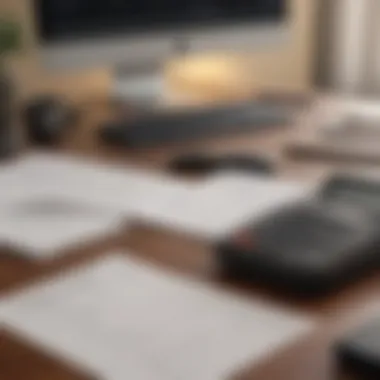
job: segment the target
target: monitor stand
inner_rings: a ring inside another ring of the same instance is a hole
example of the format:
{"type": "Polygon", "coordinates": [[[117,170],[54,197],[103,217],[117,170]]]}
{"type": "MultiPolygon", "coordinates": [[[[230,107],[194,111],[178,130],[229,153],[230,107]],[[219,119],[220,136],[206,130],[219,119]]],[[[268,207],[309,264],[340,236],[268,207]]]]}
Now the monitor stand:
{"type": "Polygon", "coordinates": [[[191,51],[188,39],[184,38],[179,38],[174,41],[169,52],[165,56],[157,57],[150,57],[143,61],[132,63],[117,65],[114,71],[114,80],[112,88],[112,98],[116,101],[124,103],[129,103],[134,107],[145,109],[159,108],[171,105],[171,101],[167,81],[165,77],[165,67],[168,61],[172,59],[179,59],[187,56],[191,51]]]}
{"type": "Polygon", "coordinates": [[[164,62],[145,63],[147,62],[137,65],[120,65],[115,68],[114,73],[114,77],[111,92],[112,99],[117,103],[128,104],[138,109],[150,109],[158,107],[164,97],[166,91],[164,73],[164,62]]]}

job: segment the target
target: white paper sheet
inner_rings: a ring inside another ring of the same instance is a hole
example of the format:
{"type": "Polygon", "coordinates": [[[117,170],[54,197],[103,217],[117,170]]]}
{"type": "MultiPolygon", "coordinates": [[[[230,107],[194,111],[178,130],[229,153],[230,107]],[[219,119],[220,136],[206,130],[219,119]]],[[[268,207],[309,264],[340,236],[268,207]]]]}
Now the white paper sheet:
{"type": "Polygon", "coordinates": [[[206,180],[202,185],[190,192],[174,194],[166,199],[162,197],[160,201],[142,204],[136,212],[137,216],[146,222],[160,225],[209,239],[218,238],[232,231],[248,221],[252,221],[267,212],[288,202],[294,201],[310,194],[310,186],[294,182],[263,178],[259,176],[228,173],[224,173],[206,180]]]}
{"type": "Polygon", "coordinates": [[[128,223],[134,210],[142,203],[175,193],[175,195],[190,189],[185,183],[168,179],[146,171],[129,168],[118,168],[113,166],[56,154],[32,154],[0,167],[0,245],[9,245],[16,248],[26,257],[44,259],[53,257],[64,249],[87,240],[93,240],[113,232],[123,223],[128,223]]]}
{"type": "Polygon", "coordinates": [[[312,330],[313,323],[308,317],[252,299],[241,298],[234,294],[157,269],[152,266],[121,255],[110,255],[80,269],[29,289],[18,295],[0,301],[0,321],[9,328],[53,353],[107,380],[195,380],[224,380],[246,365],[251,366],[281,346],[288,344],[312,330]]]}
{"type": "Polygon", "coordinates": [[[130,167],[122,168],[88,162],[57,155],[35,154],[19,163],[17,168],[18,176],[13,172],[15,185],[34,187],[33,194],[44,194],[47,198],[52,196],[93,204],[97,207],[104,207],[111,212],[122,213],[126,219],[138,219],[144,223],[158,225],[206,239],[216,239],[230,232],[248,219],[253,219],[275,207],[303,196],[308,191],[306,185],[246,174],[223,173],[199,182],[191,182],[130,167]],[[27,178],[30,184],[25,184],[27,178]]]}
{"type": "Polygon", "coordinates": [[[117,231],[124,221],[122,216],[96,207],[92,205],[58,199],[47,199],[32,198],[24,201],[14,202],[1,205],[0,222],[0,244],[10,246],[17,249],[19,253],[25,257],[40,259],[50,259],[61,253],[63,249],[104,237],[117,231]]]}
{"type": "MultiPolygon", "coordinates": [[[[83,201],[107,208],[111,211],[129,214],[145,202],[149,203],[169,194],[186,192],[197,185],[188,181],[179,180],[163,175],[133,167],[124,167],[99,163],[95,161],[81,159],[63,155],[37,154],[32,154],[14,164],[11,171],[12,181],[6,178],[5,189],[9,188],[9,183],[13,183],[13,188],[24,189],[24,192],[20,189],[21,196],[29,191],[33,194],[57,197],[79,201],[83,201]]],[[[0,169],[0,188],[2,185],[2,178],[0,169]]]]}

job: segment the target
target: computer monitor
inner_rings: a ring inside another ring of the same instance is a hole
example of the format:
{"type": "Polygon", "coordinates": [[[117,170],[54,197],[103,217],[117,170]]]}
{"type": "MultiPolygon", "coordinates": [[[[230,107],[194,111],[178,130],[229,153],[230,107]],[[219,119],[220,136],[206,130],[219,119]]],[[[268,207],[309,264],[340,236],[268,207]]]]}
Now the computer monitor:
{"type": "Polygon", "coordinates": [[[76,68],[81,67],[122,64],[136,66],[162,61],[174,54],[184,52],[197,52],[206,50],[219,51],[256,49],[260,47],[283,42],[287,35],[286,10],[288,1],[284,0],[34,0],[36,15],[37,33],[41,48],[42,65],[49,68],[76,68]]]}
{"type": "Polygon", "coordinates": [[[139,105],[150,107],[157,104],[157,100],[165,98],[167,82],[162,74],[162,67],[168,59],[185,53],[243,51],[255,50],[284,43],[290,33],[287,27],[287,0],[34,0],[37,32],[42,66],[49,70],[75,69],[97,67],[112,67],[114,80],[109,95],[115,99],[132,101],[139,105]]]}

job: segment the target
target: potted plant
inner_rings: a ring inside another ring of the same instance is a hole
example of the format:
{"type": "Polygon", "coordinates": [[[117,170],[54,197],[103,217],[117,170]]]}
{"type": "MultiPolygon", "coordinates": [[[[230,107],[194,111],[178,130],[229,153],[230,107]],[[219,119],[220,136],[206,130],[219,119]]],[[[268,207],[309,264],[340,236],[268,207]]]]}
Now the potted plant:
{"type": "Polygon", "coordinates": [[[0,16],[0,158],[7,157],[12,154],[15,148],[14,143],[14,132],[12,126],[13,91],[13,88],[11,80],[6,68],[8,55],[20,48],[21,40],[21,33],[18,24],[11,20],[0,16]]]}

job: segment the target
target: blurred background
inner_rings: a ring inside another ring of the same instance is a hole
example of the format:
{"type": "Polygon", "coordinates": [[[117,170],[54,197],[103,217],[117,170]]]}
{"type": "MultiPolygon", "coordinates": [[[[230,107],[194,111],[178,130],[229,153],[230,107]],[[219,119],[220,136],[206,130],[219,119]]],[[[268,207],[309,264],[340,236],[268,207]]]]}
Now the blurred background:
{"type": "MultiPolygon", "coordinates": [[[[212,36],[208,45],[190,49],[190,56],[196,56],[195,63],[191,64],[191,74],[193,83],[203,79],[194,79],[198,72],[200,77],[207,75],[217,67],[222,74],[228,71],[233,78],[231,71],[222,67],[244,65],[245,69],[244,75],[249,77],[255,90],[263,88],[277,88],[298,91],[308,90],[314,85],[316,70],[325,61],[322,56],[325,52],[319,54],[319,33],[325,30],[325,25],[328,21],[324,14],[330,12],[331,5],[324,6],[325,1],[307,0],[290,0],[286,2],[280,1],[255,2],[251,4],[266,4],[268,14],[260,20],[255,11],[256,18],[251,25],[264,24],[268,17],[271,25],[282,24],[284,33],[275,35],[271,39],[271,29],[258,37],[255,28],[237,36],[234,41],[226,46],[215,44],[212,36]],[[287,7],[287,14],[269,13],[281,3],[280,7],[287,7]],[[260,37],[261,44],[256,43],[260,37]]],[[[23,47],[12,58],[11,66],[16,75],[17,87],[20,93],[27,95],[48,91],[50,87],[67,95],[85,97],[89,94],[103,96],[113,80],[115,64],[123,63],[122,59],[115,59],[111,62],[106,62],[98,55],[96,59],[81,65],[68,65],[65,71],[55,65],[59,59],[47,54],[46,45],[52,46],[59,40],[58,36],[41,35],[39,32],[44,21],[36,17],[35,5],[43,6],[44,2],[35,2],[28,0],[2,0],[0,4],[0,15],[7,15],[20,24],[22,31],[23,47]],[[58,80],[62,86],[57,86],[58,80]]],[[[181,40],[178,48],[167,52],[165,60],[169,67],[177,57],[177,51],[181,52],[181,40]]],[[[117,55],[127,61],[130,55],[128,48],[132,40],[127,38],[122,45],[126,53],[117,55]]],[[[70,37],[71,41],[80,37],[80,33],[73,33],[70,37]]],[[[170,2],[166,2],[169,11],[164,8],[163,12],[170,12],[170,2]]],[[[65,2],[67,8],[75,2],[65,2]]],[[[231,24],[231,20],[226,20],[226,27],[231,24]]],[[[174,68],[167,76],[173,76],[174,68]]],[[[207,38],[202,35],[198,42],[207,38]]],[[[130,35],[121,33],[117,37],[130,35]]],[[[225,27],[219,23],[219,30],[225,27]]],[[[231,30],[226,29],[226,33],[231,34],[231,30]]],[[[178,76],[171,81],[176,83],[178,76]]],[[[108,32],[107,28],[101,37],[108,32]]],[[[51,5],[55,2],[45,2],[51,5]]],[[[145,27],[150,21],[146,20],[145,27]]],[[[193,23],[193,28],[198,24],[193,23]]],[[[178,63],[174,66],[178,69],[178,63]]],[[[37,12],[41,12],[42,7],[37,12]]]]}
{"type": "MultiPolygon", "coordinates": [[[[203,329],[214,332],[212,349],[200,340],[199,347],[218,354],[221,345],[232,350],[214,357],[217,368],[229,360],[235,369],[236,348],[251,347],[259,354],[276,351],[275,356],[249,373],[254,380],[332,380],[332,349],[338,334],[356,318],[356,311],[378,303],[380,275],[370,273],[378,263],[380,199],[378,168],[380,161],[379,103],[376,98],[380,89],[379,0],[0,0],[0,164],[1,213],[0,242],[7,249],[0,252],[0,294],[22,283],[63,270],[116,249],[123,252],[124,259],[113,259],[104,278],[94,278],[94,286],[78,281],[78,304],[84,302],[84,318],[77,318],[70,299],[74,288],[67,292],[68,308],[62,313],[60,297],[53,292],[48,302],[28,302],[9,314],[10,324],[36,328],[36,340],[49,335],[61,345],[66,331],[83,331],[95,337],[98,323],[104,337],[87,350],[89,339],[80,337],[62,352],[77,355],[105,352],[90,358],[97,369],[99,357],[118,357],[117,370],[125,367],[114,329],[109,337],[101,319],[83,329],[85,322],[97,320],[98,313],[86,308],[88,293],[96,309],[110,313],[103,319],[112,322],[119,311],[117,291],[128,289],[148,290],[152,297],[140,296],[152,310],[135,311],[136,327],[151,322],[148,317],[167,312],[169,322],[159,329],[153,320],[152,333],[171,331],[171,321],[188,322],[192,334],[193,313],[198,317],[198,295],[182,311],[182,290],[162,289],[164,307],[157,307],[156,290],[117,270],[132,264],[123,260],[132,255],[221,288],[230,288],[232,301],[218,311],[213,302],[199,298],[206,311],[193,321],[211,323],[203,329]],[[252,303],[257,320],[243,310],[244,319],[230,319],[231,304],[239,293],[252,303]],[[318,325],[314,334],[277,353],[277,342],[308,333],[311,319],[318,325]],[[292,310],[291,316],[277,309],[267,309],[263,299],[292,310]],[[305,292],[305,300],[282,295],[286,288],[296,294],[305,292]],[[43,318],[30,319],[28,305],[39,310],[43,318]],[[103,292],[104,300],[92,294],[92,290],[103,292]],[[229,335],[234,343],[218,344],[229,335]],[[112,282],[114,268],[121,278],[112,282]],[[183,316],[173,318],[172,312],[183,311],[183,316]],[[318,302],[313,297],[331,292],[318,302]],[[235,333],[241,326],[241,338],[235,340],[235,333]],[[364,282],[353,286],[360,274],[364,282]],[[178,301],[165,296],[178,293],[178,301]]],[[[40,378],[45,369],[38,359],[25,366],[24,354],[0,336],[0,379],[40,378]]],[[[207,356],[197,349],[185,357],[169,356],[157,346],[157,352],[173,365],[199,362],[207,370],[207,356]]],[[[220,376],[182,376],[183,370],[176,379],[225,378],[220,376]]],[[[121,312],[117,328],[130,328],[121,312]]],[[[61,377],[47,374],[44,378],[77,380],[76,376],[61,377]]],[[[103,378],[144,378],[122,374],[103,378]]],[[[147,335],[142,344],[159,341],[147,335]]],[[[376,366],[380,369],[380,352],[376,352],[376,366]]],[[[126,302],[125,315],[131,312],[126,302]]]]}

